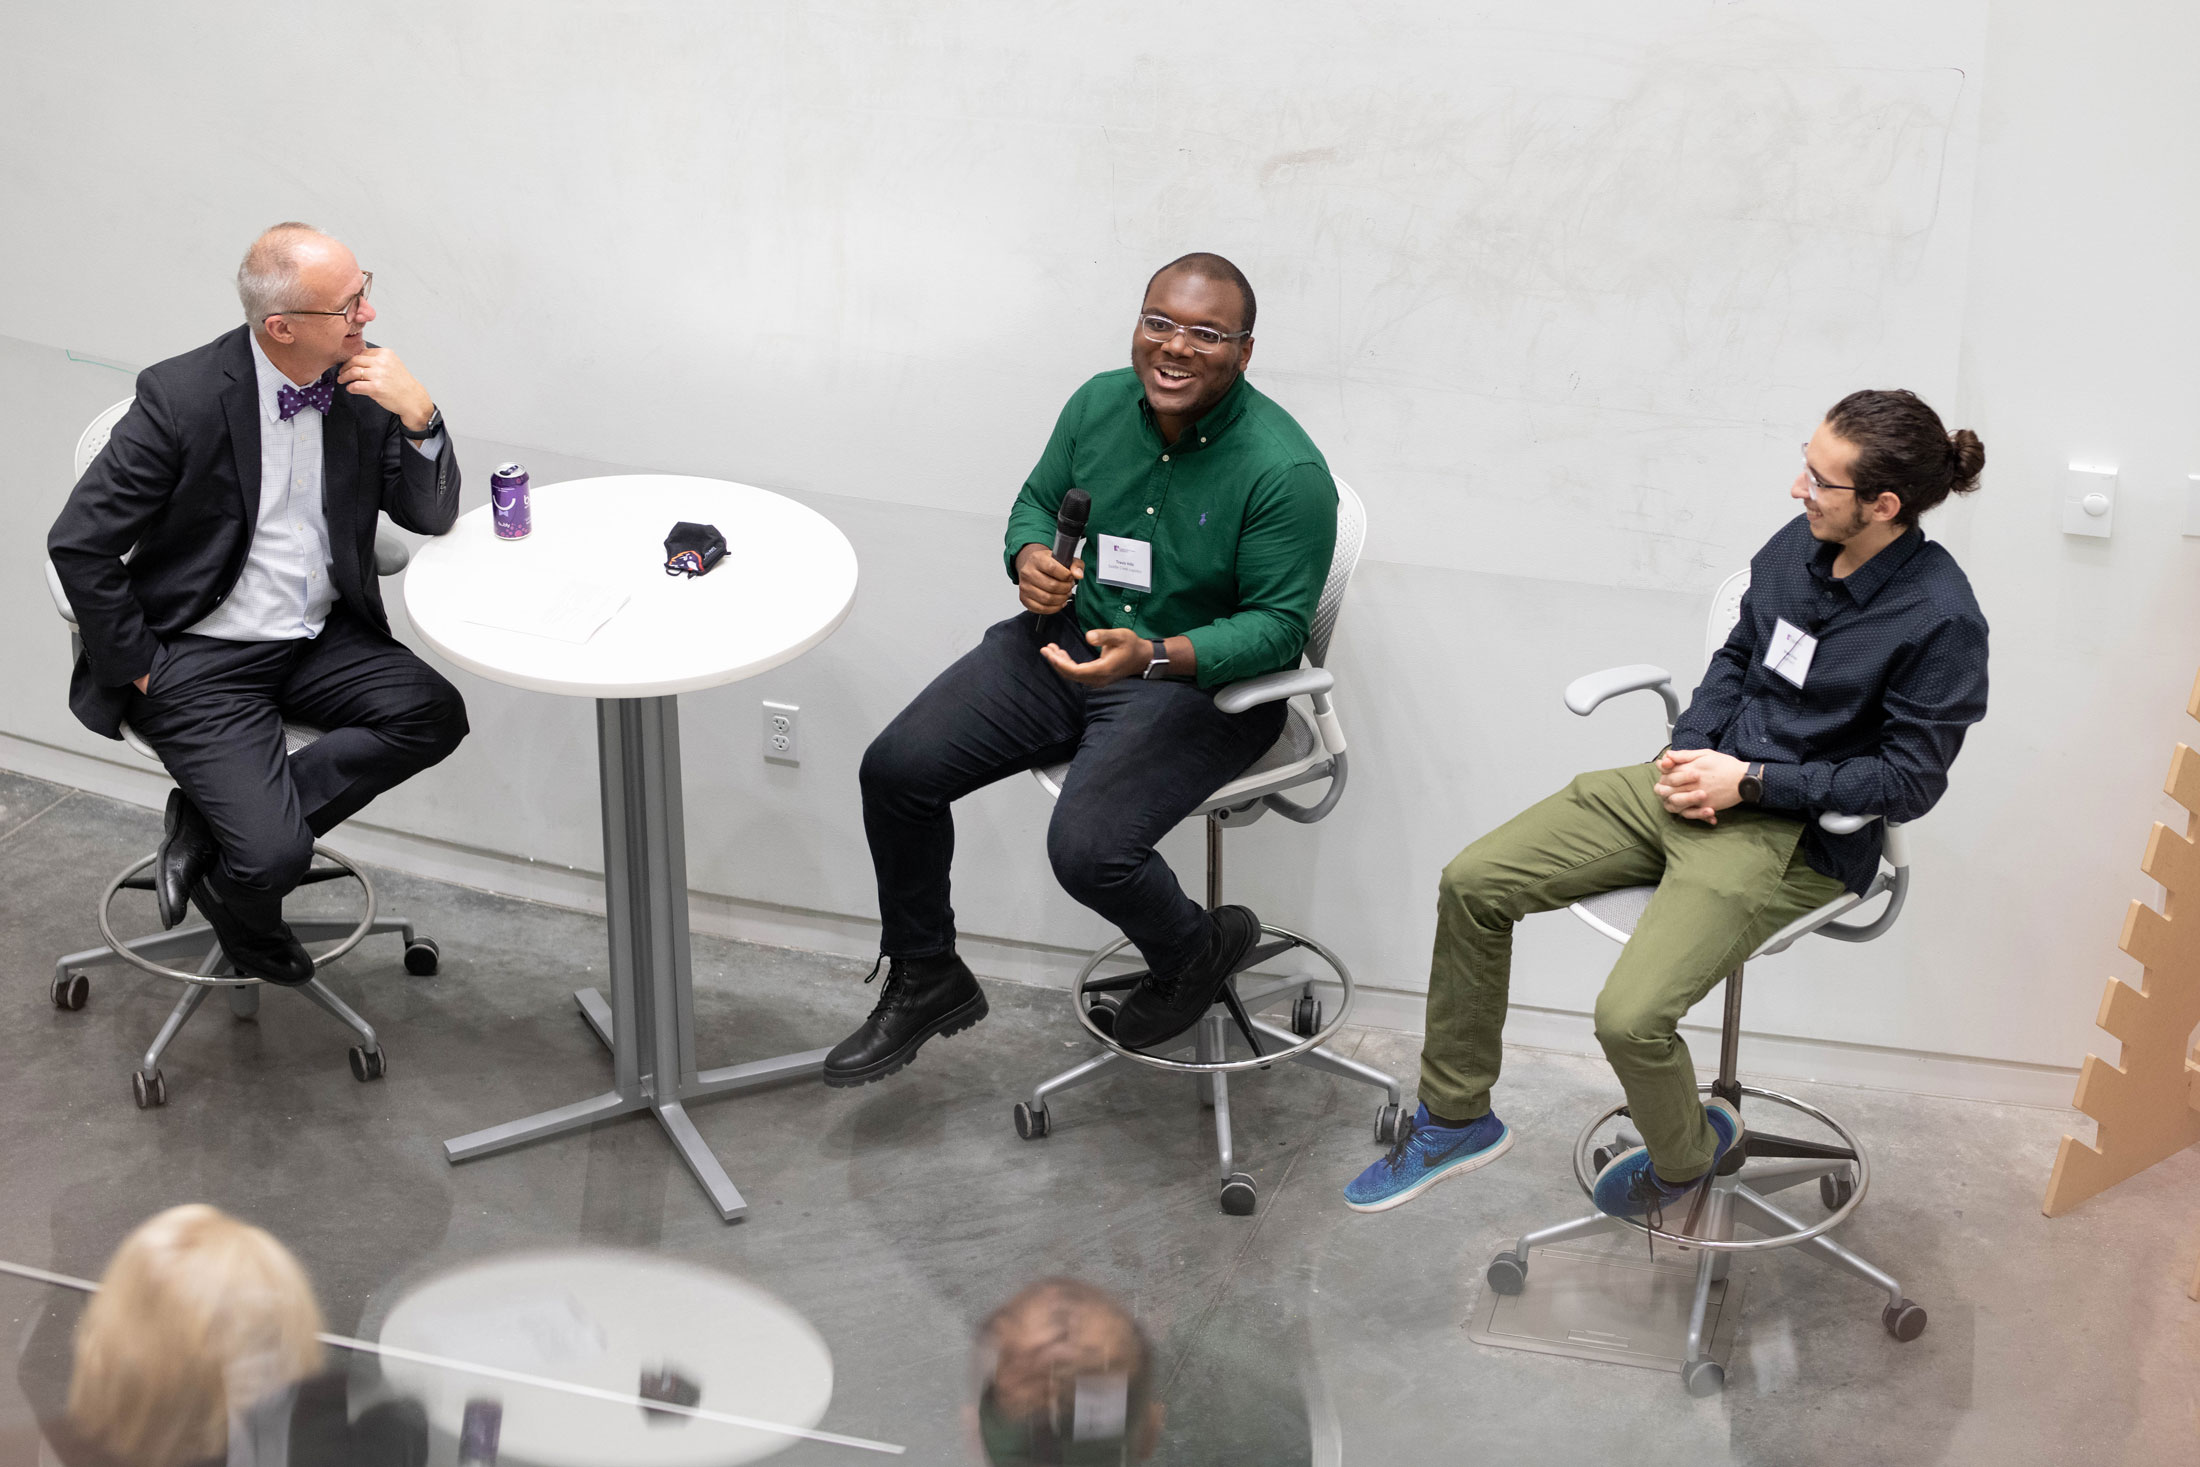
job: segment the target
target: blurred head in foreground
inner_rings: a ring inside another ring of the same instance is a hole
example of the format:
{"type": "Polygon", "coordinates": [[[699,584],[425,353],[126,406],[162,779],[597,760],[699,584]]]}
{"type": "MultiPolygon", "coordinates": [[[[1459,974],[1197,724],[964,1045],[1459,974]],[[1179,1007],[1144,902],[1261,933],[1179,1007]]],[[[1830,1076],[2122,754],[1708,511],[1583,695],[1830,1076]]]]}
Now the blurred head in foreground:
{"type": "Polygon", "coordinates": [[[1052,1278],[1028,1286],[993,1313],[980,1327],[976,1355],[978,1398],[976,1424],[986,1461],[997,1467],[1013,1464],[1125,1464],[1150,1458],[1158,1445],[1164,1410],[1153,1398],[1152,1351],[1143,1331],[1121,1306],[1099,1289],[1067,1278],[1052,1278]]]}
{"type": "Polygon", "coordinates": [[[314,1373],[320,1365],[322,1318],[308,1279],[295,1258],[269,1234],[203,1204],[170,1208],[137,1227],[114,1254],[78,1329],[68,1405],[69,1423],[75,1432],[133,1467],[176,1467],[224,1456],[231,1417],[268,1393],[314,1373]]]}

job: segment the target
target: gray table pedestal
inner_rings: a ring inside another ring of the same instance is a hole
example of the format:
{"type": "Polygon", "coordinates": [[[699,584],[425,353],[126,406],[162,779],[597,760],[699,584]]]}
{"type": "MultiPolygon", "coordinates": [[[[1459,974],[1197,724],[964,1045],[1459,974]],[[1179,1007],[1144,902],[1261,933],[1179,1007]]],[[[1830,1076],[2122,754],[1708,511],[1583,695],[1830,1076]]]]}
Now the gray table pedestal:
{"type": "Polygon", "coordinates": [[[593,987],[575,993],[583,1018],[612,1053],[614,1088],[595,1097],[446,1141],[448,1160],[463,1162],[641,1110],[653,1113],[690,1171],[727,1222],[745,1216],[747,1205],[688,1117],[684,1103],[820,1074],[828,1048],[702,1071],[696,1068],[677,698],[667,696],[597,701],[610,959],[610,1003],[593,987]]]}

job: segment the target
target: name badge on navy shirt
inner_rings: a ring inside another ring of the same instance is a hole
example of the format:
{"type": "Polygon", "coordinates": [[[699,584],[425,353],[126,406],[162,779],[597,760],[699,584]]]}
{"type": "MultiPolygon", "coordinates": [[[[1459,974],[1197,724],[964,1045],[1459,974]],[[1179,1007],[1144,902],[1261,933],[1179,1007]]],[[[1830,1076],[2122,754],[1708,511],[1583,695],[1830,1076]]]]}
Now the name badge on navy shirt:
{"type": "Polygon", "coordinates": [[[1765,666],[1798,688],[1803,687],[1819,641],[1783,618],[1778,618],[1773,637],[1763,661],[1765,666]]]}
{"type": "Polygon", "coordinates": [[[1098,548],[1097,580],[1104,585],[1144,591],[1151,590],[1151,542],[1102,534],[1096,537],[1098,548]]]}

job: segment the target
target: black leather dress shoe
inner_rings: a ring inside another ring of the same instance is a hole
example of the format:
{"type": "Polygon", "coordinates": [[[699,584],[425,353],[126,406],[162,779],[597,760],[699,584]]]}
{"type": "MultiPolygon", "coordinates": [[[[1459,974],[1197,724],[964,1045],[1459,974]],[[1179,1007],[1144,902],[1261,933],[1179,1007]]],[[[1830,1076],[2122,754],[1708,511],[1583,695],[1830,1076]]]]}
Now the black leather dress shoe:
{"type": "Polygon", "coordinates": [[[277,919],[271,928],[260,929],[248,923],[233,906],[222,898],[214,878],[202,878],[192,889],[191,898],[212,927],[222,949],[240,973],[285,986],[301,986],[310,981],[316,972],[314,962],[287,924],[277,919]]]}
{"type": "Polygon", "coordinates": [[[1117,1012],[1112,1031],[1116,1043],[1126,1048],[1148,1050],[1185,1032],[1215,1003],[1224,984],[1256,944],[1261,932],[1259,919],[1249,908],[1228,904],[1210,912],[1212,928],[1208,943],[1198,959],[1172,975],[1151,974],[1130,993],[1117,1012]]]}
{"type": "Polygon", "coordinates": [[[164,835],[155,860],[155,895],[163,928],[173,928],[185,919],[192,890],[211,867],[219,849],[203,816],[179,788],[170,792],[164,817],[164,835]]]}
{"type": "Polygon", "coordinates": [[[935,1035],[952,1035],[972,1026],[987,1016],[988,1004],[980,985],[963,961],[951,950],[947,953],[919,959],[885,959],[891,966],[876,1008],[863,1025],[830,1052],[822,1068],[824,1084],[838,1088],[854,1087],[886,1077],[908,1064],[924,1042],[935,1035]]]}

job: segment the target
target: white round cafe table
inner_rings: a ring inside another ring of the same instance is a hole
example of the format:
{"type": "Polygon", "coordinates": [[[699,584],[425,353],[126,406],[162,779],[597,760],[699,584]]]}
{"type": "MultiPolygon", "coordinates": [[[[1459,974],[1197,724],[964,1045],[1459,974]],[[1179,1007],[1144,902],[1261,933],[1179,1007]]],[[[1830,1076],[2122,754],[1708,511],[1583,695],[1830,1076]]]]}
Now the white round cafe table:
{"type": "MultiPolygon", "coordinates": [[[[800,1430],[816,1426],[830,1402],[834,1374],[827,1345],[804,1319],[763,1291],[715,1270],[642,1254],[585,1249],[520,1253],[462,1267],[424,1282],[401,1299],[380,1327],[380,1346],[633,1397],[646,1374],[669,1369],[700,1390],[694,1408],[800,1430]]],[[[697,1417],[645,1416],[639,1406],[388,1355],[382,1369],[395,1390],[420,1401],[439,1434],[458,1439],[469,1399],[493,1399],[501,1408],[497,1460],[532,1467],[715,1467],[758,1460],[794,1443],[788,1434],[697,1417]]]]}
{"type": "Polygon", "coordinates": [[[517,542],[497,539],[488,506],[462,516],[453,530],[414,551],[404,582],[406,609],[418,635],[443,658],[484,677],[534,691],[597,699],[611,989],[609,1004],[594,988],[575,993],[583,1016],[613,1054],[613,1089],[595,1097],[452,1139],[445,1150],[453,1164],[645,1109],[654,1113],[690,1170],[727,1222],[745,1215],[746,1203],[688,1118],[683,1103],[819,1073],[827,1048],[698,1072],[695,1056],[677,706],[678,693],[734,682],[781,665],[823,641],[848,616],[858,581],[854,550],[831,521],[790,499],[748,485],[685,476],[621,475],[531,487],[532,533],[517,542]],[[482,622],[531,609],[624,595],[624,604],[582,642],[482,622]],[[728,542],[728,554],[708,575],[667,576],[663,540],[680,520],[714,525],[728,542]]]}

